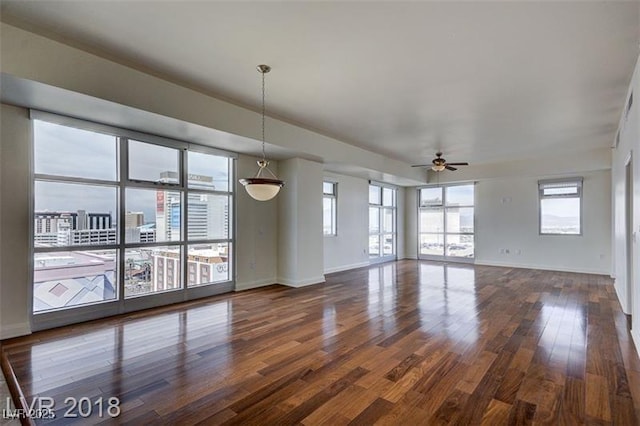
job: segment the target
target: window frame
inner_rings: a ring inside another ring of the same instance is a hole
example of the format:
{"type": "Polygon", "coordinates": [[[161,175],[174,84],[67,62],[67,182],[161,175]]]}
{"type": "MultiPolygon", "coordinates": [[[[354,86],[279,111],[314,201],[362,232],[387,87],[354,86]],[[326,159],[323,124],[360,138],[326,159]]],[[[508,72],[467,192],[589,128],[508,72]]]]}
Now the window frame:
{"type": "Polygon", "coordinates": [[[370,250],[370,245],[369,241],[367,242],[369,262],[374,264],[398,259],[397,258],[398,234],[398,188],[392,185],[374,181],[369,181],[367,194],[368,206],[368,240],[372,237],[378,237],[378,256],[372,256],[370,250]],[[377,232],[372,232],[369,217],[371,209],[376,209],[378,220],[378,228],[377,232]],[[384,254],[384,235],[392,235],[393,241],[391,254],[384,254]],[[385,232],[384,223],[385,212],[392,212],[392,232],[385,232]],[[384,189],[392,190],[392,205],[385,205],[384,198],[384,189]],[[376,188],[378,193],[377,202],[373,203],[370,196],[372,187],[376,188]]]}
{"type": "Polygon", "coordinates": [[[324,210],[324,200],[326,199],[331,200],[331,233],[325,233],[324,214],[323,215],[323,237],[334,237],[338,236],[338,216],[337,212],[338,192],[338,182],[327,180],[323,180],[323,212],[324,210]],[[325,192],[324,185],[332,185],[332,193],[325,192]]]}
{"type": "Polygon", "coordinates": [[[583,236],[584,216],[583,200],[584,198],[584,178],[579,176],[577,177],[573,177],[554,179],[543,179],[538,181],[538,232],[539,236],[561,236],[574,237],[583,236]],[[550,199],[574,199],[579,198],[579,233],[569,233],[543,232],[542,225],[542,201],[550,199]],[[552,194],[548,195],[544,194],[545,185],[564,184],[570,184],[575,183],[577,190],[577,194],[552,194]]]}
{"type": "Polygon", "coordinates": [[[419,259],[461,263],[475,263],[476,255],[476,232],[477,228],[476,217],[476,181],[470,182],[463,182],[448,184],[428,185],[422,186],[417,188],[417,218],[418,222],[417,231],[418,235],[417,242],[417,253],[419,259]],[[448,232],[448,209],[458,209],[469,208],[473,208],[473,232],[448,232]],[[473,236],[473,257],[464,257],[447,255],[448,237],[453,235],[462,236],[473,236]],[[422,231],[421,224],[421,210],[440,210],[442,213],[442,232],[433,232],[422,231]],[[472,186],[474,194],[472,204],[467,204],[453,205],[449,202],[446,189],[459,186],[472,186]],[[441,235],[443,239],[443,248],[442,255],[434,254],[423,254],[421,251],[421,235],[441,235]],[[439,202],[435,203],[422,203],[422,190],[436,188],[440,190],[440,195],[439,202]]]}
{"type": "Polygon", "coordinates": [[[30,251],[30,263],[29,308],[33,330],[41,330],[109,316],[233,291],[237,274],[235,268],[236,195],[235,174],[237,154],[204,146],[64,116],[30,109],[32,130],[37,120],[116,137],[116,180],[111,181],[63,176],[39,174],[35,172],[35,133],[30,145],[30,170],[31,192],[29,237],[30,251]],[[116,188],[116,209],[113,213],[117,239],[116,244],[74,245],[43,247],[35,247],[35,185],[36,181],[46,181],[107,186],[116,188]],[[113,299],[44,310],[34,312],[34,255],[43,252],[75,252],[89,250],[116,250],[116,264],[115,277],[116,297],[113,299]],[[178,241],[127,242],[125,220],[127,207],[126,202],[126,189],[166,190],[180,193],[181,200],[180,237],[178,241]],[[125,296],[125,253],[130,249],[158,247],[178,247],[180,251],[179,269],[180,283],[179,288],[137,295],[125,296]],[[142,181],[129,179],[128,140],[177,149],[179,158],[179,183],[142,181]],[[222,194],[228,197],[228,208],[227,215],[228,227],[227,238],[190,239],[188,235],[188,222],[189,194],[222,194]],[[228,280],[189,286],[189,246],[226,243],[228,280]],[[188,187],[188,151],[225,157],[227,161],[228,179],[227,191],[210,190],[188,187]]]}

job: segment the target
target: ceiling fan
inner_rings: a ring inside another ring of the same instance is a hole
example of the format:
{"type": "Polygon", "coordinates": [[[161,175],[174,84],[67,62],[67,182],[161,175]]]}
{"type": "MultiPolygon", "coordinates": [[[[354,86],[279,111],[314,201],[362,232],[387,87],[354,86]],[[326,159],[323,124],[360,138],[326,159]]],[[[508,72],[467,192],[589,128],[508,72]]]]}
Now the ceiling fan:
{"type": "Polygon", "coordinates": [[[470,164],[467,162],[461,162],[451,163],[447,162],[442,156],[442,152],[436,152],[436,158],[432,159],[432,164],[414,165],[411,167],[425,167],[430,166],[433,171],[439,172],[445,169],[453,171],[457,170],[457,168],[451,166],[465,166],[470,164]]]}

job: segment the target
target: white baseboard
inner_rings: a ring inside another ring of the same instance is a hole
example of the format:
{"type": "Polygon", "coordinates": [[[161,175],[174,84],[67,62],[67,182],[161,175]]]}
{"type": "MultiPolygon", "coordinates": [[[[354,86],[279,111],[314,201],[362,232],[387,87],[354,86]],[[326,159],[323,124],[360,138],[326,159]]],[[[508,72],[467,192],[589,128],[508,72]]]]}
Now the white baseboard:
{"type": "Polygon", "coordinates": [[[25,322],[26,323],[21,323],[10,325],[3,325],[0,329],[0,340],[8,339],[10,338],[28,335],[31,334],[31,329],[30,324],[25,322]]]}
{"type": "Polygon", "coordinates": [[[505,262],[499,261],[486,261],[476,260],[473,264],[481,266],[492,266],[512,268],[516,268],[533,269],[563,272],[583,273],[587,274],[606,275],[610,274],[610,270],[591,269],[581,268],[559,267],[544,265],[505,262]]]}
{"type": "Polygon", "coordinates": [[[355,263],[352,264],[329,268],[325,269],[324,273],[326,274],[344,271],[348,270],[353,269],[369,266],[371,264],[367,261],[363,262],[355,263]]]}
{"type": "Polygon", "coordinates": [[[319,276],[302,280],[293,280],[286,278],[278,278],[276,282],[283,285],[293,287],[302,287],[315,284],[324,283],[325,279],[324,275],[319,276]]]}
{"type": "Polygon", "coordinates": [[[239,292],[237,291],[242,291],[256,288],[268,286],[277,283],[277,279],[275,278],[271,278],[242,283],[236,283],[234,291],[239,292]]]}

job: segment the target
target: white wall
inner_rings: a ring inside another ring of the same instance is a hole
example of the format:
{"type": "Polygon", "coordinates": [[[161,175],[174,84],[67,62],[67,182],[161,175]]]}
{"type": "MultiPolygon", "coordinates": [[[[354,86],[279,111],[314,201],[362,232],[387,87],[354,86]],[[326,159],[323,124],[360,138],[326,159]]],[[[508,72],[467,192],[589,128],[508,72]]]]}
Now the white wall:
{"type": "Polygon", "coordinates": [[[31,191],[29,177],[29,152],[31,128],[27,110],[2,104],[0,115],[0,221],[0,250],[2,254],[0,258],[0,340],[30,333],[30,318],[28,306],[28,286],[31,281],[29,270],[29,199],[31,191]]]}
{"type": "Polygon", "coordinates": [[[368,181],[365,179],[324,172],[324,179],[338,183],[337,210],[337,236],[324,236],[324,272],[329,273],[369,265],[368,248],[368,181]]]}
{"type": "MultiPolygon", "coordinates": [[[[546,169],[547,165],[532,162],[514,170],[510,163],[503,167],[499,165],[479,171],[478,175],[485,176],[476,183],[475,196],[476,233],[475,238],[475,263],[480,264],[602,274],[610,275],[611,271],[611,172],[607,170],[575,171],[565,175],[536,174],[536,169],[546,169]],[[538,179],[559,178],[566,176],[584,176],[583,213],[583,236],[539,236],[538,221],[538,179]],[[501,254],[499,249],[509,249],[509,254],[501,254]]],[[[417,257],[418,209],[418,194],[416,188],[406,188],[406,225],[406,258],[417,257]]],[[[609,150],[600,150],[574,157],[573,167],[589,169],[607,163],[609,159],[609,150]],[[601,158],[596,162],[599,153],[601,158]]],[[[442,174],[441,183],[470,181],[470,172],[442,174]]],[[[571,157],[557,160],[571,161],[571,157]]]]}
{"type": "Polygon", "coordinates": [[[279,229],[278,250],[278,283],[296,287],[324,282],[323,238],[322,223],[322,191],[323,173],[322,164],[298,158],[294,158],[279,162],[279,178],[285,181],[285,186],[278,196],[278,225],[279,229]]]}
{"type": "Polygon", "coordinates": [[[418,259],[418,193],[417,188],[413,187],[405,188],[404,217],[405,218],[404,223],[405,241],[404,242],[405,258],[410,259],[418,259]]]}
{"type": "MultiPolygon", "coordinates": [[[[236,211],[236,248],[235,252],[236,270],[236,290],[241,290],[273,284],[277,282],[278,203],[276,199],[263,202],[256,201],[249,196],[243,186],[236,182],[236,194],[237,198],[236,211]]],[[[255,176],[258,167],[256,163],[257,158],[240,155],[237,161],[236,178],[255,176]]],[[[278,176],[278,163],[272,161],[268,167],[278,176]]]]}
{"type": "Polygon", "coordinates": [[[406,219],[405,215],[406,191],[404,187],[398,187],[397,191],[397,242],[396,247],[397,253],[397,259],[406,259],[406,242],[405,225],[406,219]]]}
{"type": "Polygon", "coordinates": [[[613,275],[615,279],[615,288],[625,313],[632,314],[632,333],[636,346],[640,353],[640,249],[639,245],[640,233],[640,112],[637,105],[640,94],[639,61],[636,65],[632,81],[629,88],[629,93],[633,90],[635,101],[627,117],[624,111],[619,125],[620,141],[617,148],[613,150],[612,161],[613,224],[612,240],[613,252],[613,275]],[[626,169],[626,163],[631,155],[633,160],[633,166],[632,177],[634,190],[633,199],[632,228],[627,230],[625,213],[626,169]],[[627,253],[626,240],[627,234],[633,235],[635,232],[635,240],[633,244],[631,256],[635,273],[633,278],[627,276],[627,253]],[[632,295],[628,291],[630,278],[631,280],[632,295]]]}
{"type": "Polygon", "coordinates": [[[538,177],[514,177],[507,179],[490,179],[481,181],[476,184],[476,264],[494,265],[592,273],[609,275],[611,262],[610,228],[611,218],[610,172],[606,170],[580,173],[584,177],[583,190],[583,236],[561,236],[539,235],[538,216],[538,177]],[[508,254],[500,254],[500,248],[509,250],[508,254]]]}
{"type": "MultiPolygon", "coordinates": [[[[324,172],[324,180],[338,183],[338,199],[337,203],[338,227],[338,236],[324,236],[324,273],[331,273],[365,266],[370,264],[368,253],[368,239],[369,235],[368,212],[369,205],[368,196],[369,180],[328,172],[324,172]]],[[[406,197],[405,188],[397,187],[397,235],[396,254],[398,259],[404,259],[406,255],[406,226],[405,209],[406,197]]]]}

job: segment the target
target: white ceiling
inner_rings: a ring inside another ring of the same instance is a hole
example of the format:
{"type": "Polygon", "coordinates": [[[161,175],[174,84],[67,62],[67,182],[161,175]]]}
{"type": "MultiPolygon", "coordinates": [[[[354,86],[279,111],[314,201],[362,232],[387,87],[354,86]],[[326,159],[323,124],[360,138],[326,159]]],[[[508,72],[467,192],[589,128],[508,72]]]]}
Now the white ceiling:
{"type": "Polygon", "coordinates": [[[265,62],[274,68],[267,78],[268,114],[411,164],[428,162],[436,150],[443,150],[448,160],[488,163],[611,146],[638,51],[640,4],[636,2],[383,2],[275,2],[17,1],[1,0],[2,20],[64,41],[177,82],[256,109],[259,105],[260,78],[254,66],[265,62]]]}

